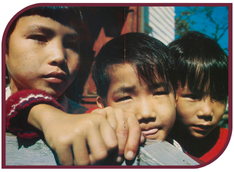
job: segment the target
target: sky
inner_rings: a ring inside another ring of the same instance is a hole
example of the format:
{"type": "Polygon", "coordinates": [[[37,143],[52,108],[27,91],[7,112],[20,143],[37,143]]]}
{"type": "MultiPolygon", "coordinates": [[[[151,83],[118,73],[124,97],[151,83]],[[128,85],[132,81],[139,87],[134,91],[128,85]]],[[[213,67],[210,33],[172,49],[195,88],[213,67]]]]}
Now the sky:
{"type": "MultiPolygon", "coordinates": [[[[201,14],[194,15],[191,17],[193,21],[194,19],[195,24],[193,25],[192,26],[193,30],[199,31],[204,33],[212,37],[212,33],[214,33],[214,25],[204,15],[200,13],[201,14]],[[201,31],[205,28],[206,32],[201,31]]],[[[228,23],[228,12],[225,6],[216,6],[214,9],[212,17],[218,22],[221,24],[224,22],[228,23]]],[[[229,48],[228,47],[228,40],[229,36],[228,35],[228,29],[220,40],[219,42],[218,42],[223,49],[229,48]]],[[[187,10],[188,10],[188,7],[181,7],[177,6],[179,7],[175,7],[175,11],[176,15],[175,17],[177,17],[182,11],[187,10]]],[[[202,8],[201,6],[200,8],[202,8]]]]}

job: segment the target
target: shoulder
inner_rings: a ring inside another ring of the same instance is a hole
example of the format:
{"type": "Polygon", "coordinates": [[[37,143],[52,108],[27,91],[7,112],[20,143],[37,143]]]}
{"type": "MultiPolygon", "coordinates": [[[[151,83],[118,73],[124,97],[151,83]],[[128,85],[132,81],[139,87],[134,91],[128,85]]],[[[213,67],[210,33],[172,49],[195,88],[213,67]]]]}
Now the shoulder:
{"type": "Polygon", "coordinates": [[[205,162],[207,162],[211,160],[222,153],[222,151],[224,151],[228,136],[228,129],[217,126],[216,130],[219,131],[219,135],[217,140],[213,147],[205,154],[199,159],[203,160],[205,162]]]}
{"type": "Polygon", "coordinates": [[[219,126],[219,131],[220,129],[218,144],[221,145],[225,145],[226,142],[228,137],[228,133],[229,133],[228,129],[220,127],[219,126]]]}
{"type": "Polygon", "coordinates": [[[66,97],[68,105],[68,110],[67,108],[68,112],[68,113],[77,114],[79,114],[86,113],[87,109],[87,108],[84,107],[75,102],[70,99],[66,97]]]}
{"type": "Polygon", "coordinates": [[[228,135],[228,129],[220,127],[220,136],[222,136],[227,137],[228,135]]]}
{"type": "Polygon", "coordinates": [[[10,86],[7,86],[5,89],[5,100],[7,100],[11,95],[11,90],[10,86]]]}

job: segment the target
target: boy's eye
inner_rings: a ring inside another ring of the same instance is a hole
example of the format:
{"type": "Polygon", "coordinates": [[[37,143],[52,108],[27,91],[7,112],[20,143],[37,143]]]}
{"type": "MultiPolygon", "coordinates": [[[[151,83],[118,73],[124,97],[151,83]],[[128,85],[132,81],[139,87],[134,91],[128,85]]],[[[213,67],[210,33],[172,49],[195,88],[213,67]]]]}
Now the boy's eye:
{"type": "Polygon", "coordinates": [[[66,48],[71,49],[76,52],[80,52],[79,51],[80,48],[78,43],[76,42],[68,42],[64,44],[65,49],[66,48]]]}
{"type": "Polygon", "coordinates": [[[216,102],[225,103],[226,103],[227,99],[227,96],[218,94],[217,94],[213,96],[212,97],[212,101],[216,102]]]}
{"type": "Polygon", "coordinates": [[[153,95],[155,96],[166,95],[169,93],[165,91],[159,91],[157,93],[156,91],[153,95]]]}
{"type": "Polygon", "coordinates": [[[122,97],[116,100],[118,101],[115,102],[119,102],[126,101],[132,99],[130,96],[124,96],[126,97],[122,97]]]}
{"type": "Polygon", "coordinates": [[[202,98],[202,96],[197,94],[188,94],[183,96],[194,100],[201,100],[202,98]]]}
{"type": "Polygon", "coordinates": [[[64,47],[68,49],[70,49],[78,53],[79,53],[80,49],[80,41],[79,36],[75,35],[66,35],[64,38],[63,43],[64,47]]]}
{"type": "Polygon", "coordinates": [[[40,42],[47,42],[48,40],[46,36],[42,35],[32,35],[27,38],[40,42]]]}

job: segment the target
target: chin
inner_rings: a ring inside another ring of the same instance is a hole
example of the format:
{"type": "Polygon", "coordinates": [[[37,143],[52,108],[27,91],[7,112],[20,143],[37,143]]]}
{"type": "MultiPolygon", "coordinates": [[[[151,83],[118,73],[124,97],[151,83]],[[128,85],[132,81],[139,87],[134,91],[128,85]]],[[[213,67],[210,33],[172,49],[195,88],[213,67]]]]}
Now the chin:
{"type": "MultiPolygon", "coordinates": [[[[51,88],[44,88],[44,89],[43,88],[41,89],[42,90],[46,91],[49,94],[55,98],[57,98],[60,97],[62,95],[62,92],[51,88]]],[[[40,89],[40,88],[39,88],[40,89]]]]}
{"type": "Polygon", "coordinates": [[[209,133],[205,134],[194,132],[193,132],[192,135],[194,138],[201,139],[205,138],[208,134],[209,133]]]}
{"type": "Polygon", "coordinates": [[[150,135],[146,136],[147,139],[154,140],[161,140],[162,141],[166,139],[166,137],[165,136],[157,135],[159,134],[155,135],[150,135]]]}

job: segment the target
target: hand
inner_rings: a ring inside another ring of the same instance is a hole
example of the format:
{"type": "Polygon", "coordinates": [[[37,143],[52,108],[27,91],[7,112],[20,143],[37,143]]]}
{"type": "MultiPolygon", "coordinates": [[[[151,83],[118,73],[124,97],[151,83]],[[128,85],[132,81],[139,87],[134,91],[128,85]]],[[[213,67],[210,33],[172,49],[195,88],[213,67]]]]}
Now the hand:
{"type": "Polygon", "coordinates": [[[110,107],[108,107],[101,109],[97,109],[91,112],[101,114],[109,121],[113,129],[115,130],[118,141],[118,151],[116,156],[115,154],[115,160],[119,163],[123,161],[123,156],[128,160],[133,160],[135,157],[137,153],[140,144],[144,143],[146,138],[142,133],[141,135],[141,129],[138,121],[136,117],[133,113],[128,112],[124,112],[123,110],[110,107]]]}
{"type": "Polygon", "coordinates": [[[85,165],[94,164],[99,161],[105,159],[110,151],[117,148],[118,141],[114,130],[106,118],[99,114],[94,113],[90,114],[72,115],[64,112],[49,105],[44,104],[40,104],[33,107],[29,113],[28,122],[40,130],[44,133],[45,139],[48,144],[56,153],[58,157],[59,161],[61,165],[85,165]]]}

